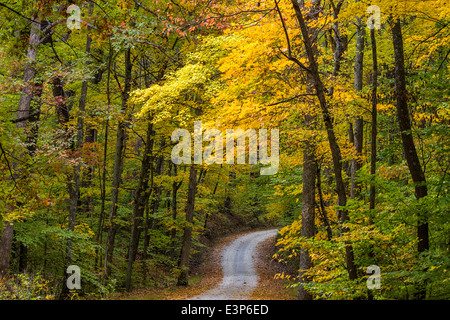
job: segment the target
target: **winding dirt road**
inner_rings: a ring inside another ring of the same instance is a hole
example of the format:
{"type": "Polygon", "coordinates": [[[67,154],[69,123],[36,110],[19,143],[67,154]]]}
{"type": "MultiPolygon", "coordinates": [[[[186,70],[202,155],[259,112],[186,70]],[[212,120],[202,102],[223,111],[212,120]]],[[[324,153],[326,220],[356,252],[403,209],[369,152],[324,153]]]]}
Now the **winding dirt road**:
{"type": "Polygon", "coordinates": [[[277,229],[253,232],[237,238],[223,250],[221,263],[223,270],[223,277],[222,281],[219,285],[203,294],[190,298],[193,300],[246,300],[258,283],[258,276],[254,264],[253,258],[256,252],[255,249],[259,243],[273,236],[277,233],[277,229]]]}

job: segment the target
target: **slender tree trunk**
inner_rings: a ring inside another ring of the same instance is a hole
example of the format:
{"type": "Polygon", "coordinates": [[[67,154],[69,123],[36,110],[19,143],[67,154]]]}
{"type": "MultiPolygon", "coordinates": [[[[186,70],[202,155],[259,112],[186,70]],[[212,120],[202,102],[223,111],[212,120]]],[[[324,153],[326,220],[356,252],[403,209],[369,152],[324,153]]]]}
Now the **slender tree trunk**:
{"type": "MultiPolygon", "coordinates": [[[[302,182],[303,188],[301,222],[302,223],[301,232],[302,237],[309,239],[314,237],[315,221],[315,186],[317,170],[317,163],[315,155],[315,145],[312,137],[310,137],[304,142],[303,161],[303,173],[302,182]]],[[[312,295],[305,289],[304,284],[310,283],[310,278],[304,274],[312,267],[311,257],[308,250],[302,248],[299,257],[299,284],[296,297],[300,300],[312,300],[312,295]]],[[[304,118],[304,124],[305,130],[311,131],[315,129],[315,125],[316,119],[308,113],[304,118]]],[[[306,19],[309,20],[316,20],[319,13],[319,3],[314,3],[316,4],[308,9],[306,19]]],[[[310,73],[307,73],[306,78],[307,90],[308,94],[314,94],[314,79],[310,73]]],[[[317,39],[318,32],[318,28],[308,28],[308,32],[312,38],[317,39]]],[[[314,41],[312,45],[312,52],[316,58],[318,54],[317,45],[314,41]]],[[[310,108],[314,109],[314,102],[310,100],[310,108]]],[[[281,13],[279,11],[280,19],[282,19],[281,13]]]]}
{"type": "MultiPolygon", "coordinates": [[[[84,137],[84,129],[85,109],[87,97],[88,87],[88,81],[86,78],[82,83],[81,91],[79,101],[79,110],[81,114],[78,118],[77,123],[77,149],[81,149],[85,141],[91,143],[95,141],[96,137],[96,130],[92,129],[90,125],[86,125],[86,137],[84,137]]],[[[93,169],[91,166],[84,175],[83,180],[84,181],[77,185],[79,190],[80,185],[85,188],[89,187],[91,183],[93,174],[93,169]]],[[[80,190],[77,192],[79,199],[77,199],[79,209],[85,212],[89,212],[89,205],[90,199],[80,200],[81,196],[80,190]]],[[[90,36],[91,27],[88,25],[88,33],[86,37],[86,47],[85,51],[87,56],[90,56],[92,40],[90,36]]],[[[74,175],[79,181],[81,172],[81,166],[79,163],[74,170],[74,175]]],[[[91,16],[93,12],[93,2],[89,2],[89,16],[91,16]]]]}
{"type": "MultiPolygon", "coordinates": [[[[338,16],[342,6],[344,2],[343,0],[339,0],[336,6],[333,1],[330,1],[333,9],[333,16],[335,20],[332,28],[334,36],[334,41],[336,45],[334,52],[334,65],[332,75],[332,80],[336,77],[340,70],[343,56],[344,53],[347,48],[348,43],[347,42],[347,36],[341,33],[339,27],[338,16]]],[[[329,87],[329,94],[332,95],[334,91],[334,86],[329,87]]],[[[320,5],[320,1],[315,1],[316,5],[320,5]]]]}
{"type": "MultiPolygon", "coordinates": [[[[148,269],[147,266],[148,252],[147,254],[149,242],[144,241],[143,249],[142,262],[142,267],[143,283],[146,284],[147,282],[147,273],[148,269]]],[[[150,209],[149,205],[149,201],[146,201],[145,212],[145,221],[149,221],[149,213],[150,209]]],[[[147,239],[149,233],[148,232],[148,225],[146,222],[144,230],[144,239],[147,239]]]]}
{"type": "MultiPolygon", "coordinates": [[[[377,155],[377,102],[378,72],[377,51],[375,33],[375,29],[371,29],[370,36],[371,34],[371,42],[373,61],[372,86],[372,95],[371,99],[372,105],[372,109],[371,148],[371,154],[370,173],[373,179],[375,179],[377,155]]],[[[374,181],[370,186],[369,209],[375,209],[375,194],[376,190],[374,181]]]]}
{"type": "MultiPolygon", "coordinates": [[[[302,205],[301,236],[307,239],[314,237],[315,217],[315,184],[317,168],[316,166],[315,151],[310,142],[305,142],[303,157],[303,186],[302,205]]],[[[302,248],[300,252],[299,271],[299,285],[297,295],[298,300],[312,300],[312,295],[304,288],[303,284],[310,282],[310,279],[304,275],[312,266],[311,258],[308,250],[302,248]]]]}
{"type": "MultiPolygon", "coordinates": [[[[109,118],[106,119],[105,128],[104,146],[103,153],[102,172],[101,183],[101,204],[97,236],[96,240],[98,244],[102,244],[103,225],[105,212],[106,192],[106,176],[107,168],[106,170],[107,158],[108,141],[109,133],[109,118]]],[[[111,68],[113,51],[112,47],[110,46],[108,61],[107,78],[106,88],[107,106],[109,108],[111,104],[110,85],[111,68]]],[[[102,263],[101,256],[99,253],[99,266],[102,263]]]]}
{"type": "MultiPolygon", "coordinates": [[[[73,174],[67,183],[70,200],[69,209],[68,230],[74,232],[80,196],[81,172],[81,163],[79,162],[74,165],[73,174]]],[[[57,101],[57,113],[60,124],[65,125],[69,120],[69,108],[67,104],[66,95],[62,86],[62,82],[59,77],[54,80],[53,92],[57,101]]],[[[79,101],[79,110],[81,113],[77,120],[75,145],[73,147],[74,150],[79,150],[83,147],[84,133],[84,116],[87,94],[87,79],[82,82],[81,94],[79,101]]],[[[70,265],[73,263],[72,248],[72,241],[68,239],[67,246],[67,264],[70,265]]],[[[69,291],[65,285],[65,281],[68,276],[64,269],[63,284],[63,289],[60,296],[60,299],[65,299],[68,297],[69,291]]],[[[91,38],[87,34],[86,53],[89,54],[91,46],[91,38]]],[[[93,5],[91,2],[89,13],[92,14],[93,5]]]]}
{"type": "Polygon", "coordinates": [[[327,239],[330,240],[332,239],[332,231],[330,223],[327,214],[324,202],[321,184],[321,169],[319,165],[318,165],[316,160],[317,176],[317,183],[316,181],[317,187],[317,191],[319,196],[320,208],[320,209],[322,213],[322,219],[327,231],[327,239]]]}
{"type": "MultiPolygon", "coordinates": [[[[314,237],[315,195],[315,180],[317,171],[315,167],[316,165],[314,141],[312,137],[308,137],[304,143],[303,158],[303,175],[302,183],[303,187],[302,202],[301,225],[301,236],[307,239],[314,237]]],[[[297,298],[300,300],[312,300],[312,295],[307,290],[304,285],[310,282],[310,278],[305,275],[312,266],[311,258],[308,249],[301,248],[299,259],[299,285],[297,291],[297,298]]],[[[275,1],[275,6],[282,24],[286,38],[289,56],[287,56],[290,60],[295,62],[303,69],[307,68],[303,66],[297,60],[291,56],[291,50],[289,36],[281,11],[276,0],[275,1]]],[[[320,2],[314,1],[314,5],[309,8],[306,17],[307,20],[316,20],[318,15],[320,2]]],[[[315,91],[315,80],[311,72],[308,71],[306,81],[308,95],[315,91]]],[[[304,123],[305,130],[314,130],[314,118],[308,113],[305,114],[304,123]]],[[[317,39],[317,28],[308,28],[305,23],[304,30],[312,38],[317,39]]],[[[317,46],[315,42],[309,49],[313,60],[317,55],[317,46]]],[[[295,0],[291,0],[296,11],[300,12],[300,3],[295,0]]],[[[305,3],[301,0],[301,7],[305,3]]]]}
{"type": "MultiPolygon", "coordinates": [[[[299,5],[297,0],[291,0],[297,19],[299,23],[303,38],[306,52],[309,62],[309,71],[313,77],[315,90],[319,101],[331,151],[335,176],[336,188],[338,196],[338,204],[339,208],[337,211],[338,217],[342,224],[348,220],[348,214],[346,210],[341,208],[346,205],[346,196],[345,185],[342,177],[341,152],[335,136],[333,124],[326,100],[324,87],[319,74],[318,66],[316,61],[310,36],[299,5]]],[[[349,278],[352,280],[357,278],[356,267],[354,261],[353,249],[350,243],[347,243],[345,248],[346,254],[346,258],[347,270],[349,274],[349,278]]],[[[347,228],[342,228],[342,232],[347,232],[347,228]]]]}
{"type": "MultiPolygon", "coordinates": [[[[154,216],[158,210],[160,205],[162,190],[163,189],[160,183],[155,185],[152,184],[152,192],[154,196],[151,202],[151,215],[150,219],[146,221],[148,229],[154,229],[157,224],[157,220],[154,216]]],[[[156,163],[155,174],[159,176],[163,175],[164,169],[164,157],[162,154],[158,156],[156,163]]],[[[161,151],[165,145],[165,140],[163,136],[160,143],[161,151]]],[[[145,240],[148,245],[149,239],[149,235],[145,240]]]]}
{"type": "MultiPolygon", "coordinates": [[[[36,73],[35,66],[37,54],[40,38],[40,29],[41,25],[37,14],[34,14],[31,18],[32,20],[30,33],[29,42],[27,53],[27,64],[26,62],[23,78],[24,85],[22,89],[22,93],[20,98],[17,117],[18,119],[28,117],[30,114],[30,108],[33,95],[34,88],[33,81],[35,77],[36,73]]],[[[27,121],[21,121],[17,123],[16,127],[24,129],[27,127],[27,121]]]]}
{"type": "MultiPolygon", "coordinates": [[[[58,76],[52,80],[52,89],[56,104],[56,112],[60,129],[62,133],[60,137],[66,149],[76,149],[80,142],[78,139],[75,144],[71,143],[70,135],[70,131],[67,127],[70,118],[69,111],[70,108],[66,100],[67,96],[64,90],[62,79],[58,76]]],[[[69,205],[68,209],[69,213],[68,220],[68,230],[74,232],[79,195],[79,186],[80,182],[79,175],[79,163],[74,168],[74,172],[72,176],[68,176],[67,185],[69,196],[69,205]]],[[[66,259],[65,264],[70,266],[73,262],[73,253],[72,249],[73,245],[72,241],[69,237],[66,244],[66,259]]],[[[70,292],[65,284],[68,276],[64,269],[63,274],[63,281],[62,291],[60,292],[59,299],[67,299],[70,292]]],[[[82,135],[77,134],[77,138],[82,138],[82,135]]]]}
{"type": "MultiPolygon", "coordinates": [[[[206,234],[208,219],[210,215],[209,213],[206,213],[205,216],[203,228],[203,232],[206,234]]],[[[218,185],[219,183],[220,171],[219,169],[217,177],[217,181],[216,182],[213,190],[212,195],[215,195],[217,190],[218,185]]],[[[222,170],[222,163],[220,167],[222,170]]]]}
{"type": "MultiPolygon", "coordinates": [[[[370,167],[371,181],[369,191],[369,224],[374,224],[373,220],[375,205],[375,198],[376,192],[375,181],[377,149],[377,103],[378,72],[377,53],[375,33],[375,29],[371,29],[370,33],[373,62],[372,63],[373,67],[372,78],[372,92],[371,101],[372,105],[371,136],[371,150],[370,167]]],[[[374,246],[370,245],[368,253],[369,258],[373,259],[375,255],[374,252],[374,246]]],[[[368,290],[368,300],[373,300],[373,295],[372,290],[368,290]]],[[[371,240],[371,237],[368,238],[371,240]]]]}
{"type": "MultiPolygon", "coordinates": [[[[363,64],[364,58],[365,36],[365,26],[362,22],[362,17],[356,17],[357,21],[357,31],[356,48],[354,72],[354,85],[355,91],[359,92],[362,91],[363,85],[363,64]]],[[[354,119],[354,125],[353,142],[356,155],[358,157],[362,154],[363,144],[363,134],[364,130],[363,123],[363,118],[357,115],[354,119]]],[[[350,197],[353,199],[359,195],[361,190],[359,184],[356,180],[357,176],[357,172],[361,167],[361,161],[357,158],[351,160],[351,186],[350,197]]]]}
{"type": "MultiPolygon", "coordinates": [[[[175,223],[177,216],[177,194],[180,187],[181,187],[182,181],[179,182],[173,181],[172,186],[172,191],[171,208],[173,223],[175,223]]],[[[176,228],[174,225],[171,230],[171,257],[175,258],[175,244],[176,232],[176,228]]],[[[177,165],[173,163],[174,169],[174,177],[178,176],[177,175],[177,165]]]]}
{"type": "MultiPolygon", "coordinates": [[[[427,196],[427,188],[426,179],[416,150],[412,134],[411,120],[410,119],[407,99],[406,78],[401,23],[399,19],[393,22],[392,32],[395,60],[395,71],[397,120],[399,124],[404,152],[410,174],[415,186],[415,197],[419,199],[427,196]]],[[[418,214],[417,239],[418,237],[418,252],[420,253],[429,249],[428,220],[426,212],[426,208],[422,207],[418,214]]],[[[417,289],[416,296],[419,299],[424,299],[426,295],[425,285],[417,289]]]]}
{"type": "Polygon", "coordinates": [[[133,224],[131,231],[130,248],[129,246],[128,262],[126,282],[125,286],[127,291],[130,291],[131,287],[131,282],[132,270],[138,247],[139,242],[140,230],[147,202],[152,189],[151,185],[153,184],[153,153],[154,133],[152,124],[149,120],[147,131],[147,136],[140,174],[139,183],[134,196],[133,224]]]}
{"type": "MultiPolygon", "coordinates": [[[[118,125],[113,173],[113,181],[111,193],[111,204],[109,218],[110,223],[105,250],[104,277],[104,280],[110,276],[114,249],[114,241],[117,230],[117,226],[114,220],[115,220],[117,213],[117,205],[119,192],[119,188],[121,183],[121,177],[123,162],[123,155],[125,143],[126,131],[126,123],[124,120],[120,120],[118,125]]],[[[125,81],[122,93],[122,104],[121,109],[123,114],[125,114],[128,99],[131,86],[131,74],[132,70],[131,55],[131,49],[127,48],[125,51],[125,81]]]]}
{"type": "Polygon", "coordinates": [[[188,197],[186,207],[186,219],[184,231],[183,241],[183,245],[181,250],[181,254],[179,266],[181,270],[178,280],[178,285],[188,285],[188,279],[189,263],[192,231],[193,217],[195,201],[195,197],[197,181],[196,177],[197,175],[197,170],[195,165],[191,165],[190,170],[188,190],[188,197]]]}
{"type": "MultiPolygon", "coordinates": [[[[162,188],[161,184],[154,185],[152,181],[150,188],[153,190],[149,193],[154,195],[149,207],[149,212],[151,209],[151,217],[148,217],[145,222],[145,227],[146,233],[144,239],[144,253],[149,246],[150,240],[150,234],[146,231],[153,230],[157,224],[157,220],[155,216],[159,208],[160,202],[161,200],[162,188]]],[[[156,167],[153,173],[159,176],[163,175],[164,169],[164,156],[161,154],[157,159],[156,163],[156,167]]],[[[165,144],[164,138],[162,138],[160,146],[163,148],[165,144]]]]}

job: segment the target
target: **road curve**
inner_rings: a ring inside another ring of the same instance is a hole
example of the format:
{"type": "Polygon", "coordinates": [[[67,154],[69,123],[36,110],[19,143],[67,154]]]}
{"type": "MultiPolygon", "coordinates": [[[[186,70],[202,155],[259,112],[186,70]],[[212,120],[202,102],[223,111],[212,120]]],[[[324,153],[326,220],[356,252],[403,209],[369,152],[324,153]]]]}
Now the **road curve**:
{"type": "Polygon", "coordinates": [[[223,270],[223,277],[222,281],[219,285],[203,294],[190,298],[193,300],[246,300],[258,283],[258,277],[257,272],[254,266],[253,258],[256,253],[255,249],[259,243],[277,234],[278,229],[271,229],[249,233],[237,238],[223,250],[221,263],[223,270]]]}

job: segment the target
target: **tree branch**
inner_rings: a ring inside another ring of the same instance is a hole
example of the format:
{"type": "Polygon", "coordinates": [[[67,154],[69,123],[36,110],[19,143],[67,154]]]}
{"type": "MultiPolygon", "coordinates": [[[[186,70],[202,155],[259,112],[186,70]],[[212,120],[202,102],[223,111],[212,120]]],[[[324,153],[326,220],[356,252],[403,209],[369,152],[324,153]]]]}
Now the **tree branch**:
{"type": "Polygon", "coordinates": [[[134,0],[134,3],[139,7],[150,13],[155,16],[158,17],[158,14],[155,12],[151,10],[145,6],[141,4],[141,3],[136,0],[134,0]]]}
{"type": "Polygon", "coordinates": [[[297,98],[307,96],[316,96],[315,92],[314,94],[299,94],[293,97],[274,103],[267,105],[268,106],[273,106],[284,103],[289,102],[296,99],[297,98]]]}
{"type": "Polygon", "coordinates": [[[274,0],[276,9],[280,18],[284,32],[286,39],[287,43],[288,55],[285,54],[285,53],[280,50],[280,51],[288,60],[292,61],[298,65],[301,68],[310,73],[311,73],[311,70],[301,63],[297,58],[293,57],[292,56],[290,41],[286,26],[281,12],[279,8],[277,0],[274,0]]]}
{"type": "Polygon", "coordinates": [[[11,120],[12,123],[16,123],[29,120],[30,118],[40,115],[40,111],[36,111],[38,112],[35,112],[26,116],[19,118],[18,118],[11,120]]]}
{"type": "Polygon", "coordinates": [[[0,140],[0,150],[2,153],[0,156],[3,155],[3,156],[5,159],[8,169],[10,173],[10,177],[11,177],[17,190],[20,190],[17,185],[16,180],[12,171],[12,169],[9,160],[7,158],[6,153],[0,140]]]}

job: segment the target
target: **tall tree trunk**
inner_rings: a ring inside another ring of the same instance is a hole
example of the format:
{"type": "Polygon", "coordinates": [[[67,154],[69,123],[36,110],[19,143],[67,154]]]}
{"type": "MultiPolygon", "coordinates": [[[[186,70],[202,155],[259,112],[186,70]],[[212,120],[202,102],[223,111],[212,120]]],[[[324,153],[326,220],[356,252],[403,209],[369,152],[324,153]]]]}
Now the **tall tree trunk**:
{"type": "MultiPolygon", "coordinates": [[[[356,48],[354,72],[354,85],[355,91],[359,92],[362,91],[363,85],[363,66],[364,54],[365,32],[365,26],[363,25],[361,17],[356,17],[357,21],[357,33],[356,48]]],[[[363,118],[359,116],[354,117],[354,134],[353,138],[354,148],[358,158],[362,153],[363,143],[363,118]]],[[[361,163],[357,157],[351,160],[351,191],[350,195],[352,199],[358,196],[360,192],[359,184],[356,180],[357,176],[357,172],[361,167],[361,163]]]]}
{"type": "Polygon", "coordinates": [[[372,109],[371,148],[371,152],[370,173],[372,177],[372,184],[371,182],[370,188],[369,205],[369,209],[375,209],[375,184],[373,181],[375,179],[377,155],[377,102],[378,72],[377,51],[375,33],[375,29],[371,29],[370,33],[371,37],[371,42],[373,61],[372,86],[372,95],[371,99],[372,105],[372,109]]]}
{"type": "MultiPolygon", "coordinates": [[[[63,87],[63,83],[60,77],[58,76],[52,80],[52,89],[56,104],[56,112],[60,129],[62,133],[60,137],[66,149],[76,149],[79,142],[78,139],[75,144],[68,142],[71,141],[70,136],[70,131],[66,126],[70,119],[69,112],[70,108],[66,100],[67,97],[63,87]]],[[[68,176],[67,185],[69,196],[69,205],[68,209],[69,213],[68,220],[68,230],[74,232],[79,195],[79,185],[80,181],[79,176],[79,163],[74,168],[73,176],[68,176]]],[[[69,238],[66,243],[66,259],[65,263],[67,266],[73,263],[72,249],[73,245],[72,240],[69,238]]],[[[63,273],[62,290],[60,293],[59,299],[67,299],[70,293],[69,290],[65,284],[68,276],[64,269],[63,273]]]]}
{"type": "MultiPolygon", "coordinates": [[[[173,223],[175,223],[177,216],[177,195],[178,191],[182,184],[182,181],[179,182],[173,181],[172,186],[172,191],[171,208],[173,223]]],[[[175,256],[175,244],[176,232],[176,228],[174,225],[171,230],[171,245],[170,254],[173,259],[175,256]]],[[[173,176],[176,177],[177,175],[177,165],[173,164],[174,169],[174,173],[173,176]]]]}
{"type": "MultiPolygon", "coordinates": [[[[107,171],[106,167],[109,132],[109,117],[106,119],[105,128],[104,144],[103,155],[102,169],[101,186],[101,204],[96,242],[100,245],[102,243],[103,227],[105,211],[106,193],[106,175],[107,171]]],[[[107,107],[109,108],[111,104],[110,84],[111,74],[111,68],[113,52],[112,46],[110,45],[109,51],[107,73],[106,91],[107,103],[107,107]]],[[[101,257],[99,253],[99,266],[102,264],[101,257]]]]}
{"type": "Polygon", "coordinates": [[[131,235],[129,250],[126,282],[125,286],[127,291],[130,291],[131,287],[131,280],[132,270],[138,247],[139,242],[140,230],[147,202],[152,189],[153,179],[153,153],[154,133],[152,124],[149,120],[147,131],[147,135],[144,154],[143,156],[140,176],[138,185],[134,195],[133,226],[132,224],[131,235]]]}
{"type": "MultiPolygon", "coordinates": [[[[427,188],[426,179],[416,150],[412,134],[407,98],[406,79],[401,23],[398,18],[393,24],[392,31],[395,60],[395,71],[397,120],[399,124],[404,152],[410,174],[415,186],[415,197],[419,199],[427,196],[427,188]]],[[[418,248],[419,253],[423,252],[429,249],[428,220],[426,213],[426,208],[421,208],[418,214],[418,224],[417,228],[418,248]]],[[[424,299],[426,294],[425,285],[416,292],[417,299],[424,299]]]]}
{"type": "MultiPolygon", "coordinates": [[[[315,147],[313,138],[309,138],[304,144],[303,159],[303,175],[302,179],[303,191],[302,198],[301,229],[301,235],[306,239],[314,238],[315,222],[315,191],[317,168],[317,163],[315,155],[315,147]]],[[[305,289],[303,284],[311,282],[309,278],[304,274],[312,267],[312,263],[309,251],[302,248],[299,257],[299,284],[296,297],[300,300],[312,300],[312,295],[305,289]]],[[[307,11],[306,20],[317,20],[319,12],[319,3],[317,3],[307,11]]],[[[314,130],[315,124],[315,118],[309,114],[306,114],[304,120],[305,129],[310,131],[314,130]]],[[[314,80],[311,74],[307,73],[306,78],[308,95],[314,92],[314,80]]],[[[312,38],[317,39],[318,33],[318,28],[308,28],[308,32],[312,38]]],[[[311,48],[316,59],[318,54],[316,41],[311,48]]],[[[314,109],[314,101],[309,101],[310,109],[314,109]]]]}
{"type": "MultiPolygon", "coordinates": [[[[35,89],[33,83],[36,74],[35,65],[40,38],[40,29],[41,25],[39,20],[38,13],[34,13],[31,17],[32,22],[31,27],[27,52],[26,56],[27,60],[25,67],[23,78],[23,86],[18,108],[17,119],[28,119],[30,115],[31,103],[35,89]]],[[[9,272],[9,267],[11,254],[11,250],[14,230],[14,221],[4,221],[4,227],[0,241],[0,276],[6,276],[9,272]]],[[[23,120],[16,123],[16,127],[24,132],[26,131],[27,125],[27,120],[23,120]]],[[[13,164],[13,175],[20,175],[17,168],[17,164],[13,164]]],[[[13,211],[13,206],[7,209],[13,211]]]]}
{"type": "MultiPolygon", "coordinates": [[[[152,216],[146,221],[148,229],[154,229],[157,223],[157,219],[154,216],[156,213],[158,211],[161,199],[162,189],[161,183],[154,185],[152,183],[152,193],[153,195],[150,207],[152,216]]],[[[164,157],[161,153],[156,160],[155,175],[159,176],[163,175],[164,169],[164,157]]],[[[165,140],[162,136],[160,144],[161,150],[163,150],[165,145],[165,140]]],[[[149,234],[145,240],[145,243],[148,245],[150,238],[149,234]]]]}
{"type": "MultiPolygon", "coordinates": [[[[33,95],[34,88],[33,81],[35,77],[36,73],[35,66],[37,54],[40,38],[40,32],[41,24],[37,14],[33,14],[31,18],[32,20],[27,55],[26,53],[27,61],[25,68],[23,78],[24,85],[22,89],[22,93],[20,98],[17,117],[19,119],[28,117],[30,114],[30,108],[33,95]]],[[[27,121],[21,121],[17,123],[16,127],[24,129],[27,127],[27,121]]]]}
{"type": "MultiPolygon", "coordinates": [[[[78,118],[77,123],[77,149],[83,148],[83,142],[87,142],[91,143],[95,141],[96,135],[96,130],[91,128],[89,124],[86,127],[86,137],[84,137],[84,128],[85,110],[87,97],[88,87],[88,80],[84,79],[82,83],[81,91],[79,101],[79,110],[81,114],[78,118]]],[[[82,187],[86,188],[90,186],[92,179],[93,172],[93,168],[91,166],[84,175],[83,180],[84,180],[81,184],[82,187]]],[[[88,33],[86,37],[86,46],[85,50],[86,56],[90,56],[92,40],[90,36],[91,27],[88,25],[88,33]]],[[[89,211],[89,199],[82,200],[78,199],[76,200],[81,204],[77,206],[84,212],[89,211]]],[[[77,165],[74,171],[74,175],[79,181],[80,177],[80,173],[81,165],[77,165]]],[[[93,2],[89,2],[89,16],[91,16],[93,12],[93,2]]],[[[76,194],[81,198],[81,194],[79,190],[76,194]]],[[[81,186],[78,184],[78,188],[81,186]]]]}
{"type": "MultiPolygon", "coordinates": [[[[315,91],[319,101],[326,129],[333,162],[337,194],[338,194],[338,204],[339,208],[337,211],[338,217],[341,223],[348,221],[348,214],[346,210],[341,208],[346,205],[346,196],[345,185],[342,177],[341,152],[334,133],[334,129],[331,115],[328,108],[323,84],[320,78],[318,67],[315,57],[311,40],[306,23],[305,22],[299,4],[296,0],[291,0],[297,19],[299,23],[304,42],[306,52],[309,62],[309,72],[310,72],[314,82],[315,91]]],[[[357,278],[356,268],[354,260],[353,248],[350,243],[347,243],[345,248],[347,269],[350,279],[352,280],[357,278]]],[[[347,228],[342,227],[342,232],[348,232],[347,228]]]]}
{"type": "MultiPolygon", "coordinates": [[[[307,239],[314,237],[315,217],[315,184],[317,168],[314,149],[309,141],[305,142],[303,157],[303,186],[302,205],[301,236],[307,239]]],[[[300,252],[299,271],[299,283],[297,297],[300,300],[312,300],[312,295],[304,288],[303,284],[311,281],[304,275],[312,266],[312,261],[308,250],[302,248],[300,252]]]]}
{"type": "MultiPolygon", "coordinates": [[[[68,190],[70,199],[69,210],[68,230],[74,232],[80,196],[80,187],[81,181],[80,177],[81,173],[81,159],[74,165],[72,176],[67,183],[68,190]]],[[[81,113],[77,120],[75,145],[73,147],[74,150],[79,150],[83,147],[84,133],[84,117],[87,94],[87,80],[83,80],[79,102],[79,110],[81,113]]],[[[65,124],[69,119],[69,108],[66,101],[65,102],[66,95],[63,89],[61,80],[57,77],[54,82],[55,84],[53,91],[59,96],[57,107],[58,118],[61,124],[65,124]]],[[[68,275],[64,269],[63,288],[59,299],[68,299],[69,291],[65,284],[68,275]]],[[[73,263],[72,250],[72,242],[70,239],[67,243],[67,264],[70,265],[73,263]]],[[[91,47],[91,38],[87,34],[86,53],[89,54],[91,47]]],[[[91,2],[89,9],[89,14],[92,15],[93,5],[91,2]]],[[[87,30],[91,30],[89,26],[87,30]]]]}
{"type": "Polygon", "coordinates": [[[181,270],[178,280],[177,285],[188,285],[188,279],[189,263],[191,243],[192,232],[193,216],[194,211],[195,199],[197,180],[196,178],[197,174],[197,170],[195,165],[191,165],[190,170],[188,190],[188,197],[186,207],[186,218],[184,230],[183,241],[179,266],[181,270]]]}
{"type": "MultiPolygon", "coordinates": [[[[152,181],[150,188],[152,188],[151,194],[153,194],[152,200],[149,207],[149,211],[151,212],[151,217],[147,217],[145,224],[144,249],[144,256],[146,256],[146,252],[150,242],[150,233],[148,233],[148,230],[153,230],[157,223],[157,219],[154,217],[159,208],[160,202],[161,201],[162,187],[160,183],[154,185],[152,181]]],[[[157,159],[156,163],[156,167],[154,171],[155,175],[159,176],[163,175],[164,169],[164,156],[161,154],[157,159]]],[[[163,137],[160,145],[162,150],[165,144],[165,140],[163,137]]]]}
{"type": "MultiPolygon", "coordinates": [[[[339,2],[335,6],[334,1],[330,1],[333,11],[333,16],[335,20],[332,28],[334,36],[334,41],[336,45],[334,52],[334,65],[332,75],[332,80],[336,77],[340,70],[344,52],[347,48],[348,43],[347,36],[341,33],[339,27],[338,15],[344,2],[343,0],[339,0],[339,2]]],[[[329,94],[332,95],[334,91],[334,86],[329,87],[329,94]]],[[[320,1],[312,1],[317,5],[315,6],[320,6],[320,1]]],[[[315,39],[312,36],[311,39],[315,39]]]]}
{"type": "MultiPolygon", "coordinates": [[[[115,220],[117,213],[117,205],[119,192],[119,188],[121,183],[121,177],[123,162],[123,155],[125,143],[126,131],[126,123],[124,120],[120,120],[118,125],[117,134],[115,153],[113,175],[113,181],[111,193],[111,204],[109,218],[110,223],[105,250],[104,275],[104,280],[110,276],[114,249],[114,241],[117,230],[117,226],[114,220],[115,220]]],[[[131,86],[131,75],[132,71],[131,54],[131,48],[125,48],[125,78],[124,87],[122,91],[122,102],[121,111],[125,114],[128,99],[131,86]]]]}
{"type": "MultiPolygon", "coordinates": [[[[371,181],[369,191],[369,224],[373,224],[373,218],[375,206],[375,196],[376,190],[375,183],[377,148],[377,98],[378,76],[377,48],[376,46],[375,29],[373,28],[370,32],[371,44],[373,61],[372,63],[373,67],[372,78],[372,92],[371,101],[372,105],[371,136],[371,148],[370,169],[371,181]]],[[[374,246],[370,245],[368,253],[369,258],[372,259],[374,258],[374,246]]],[[[373,300],[372,290],[368,290],[368,300],[373,300]]]]}

